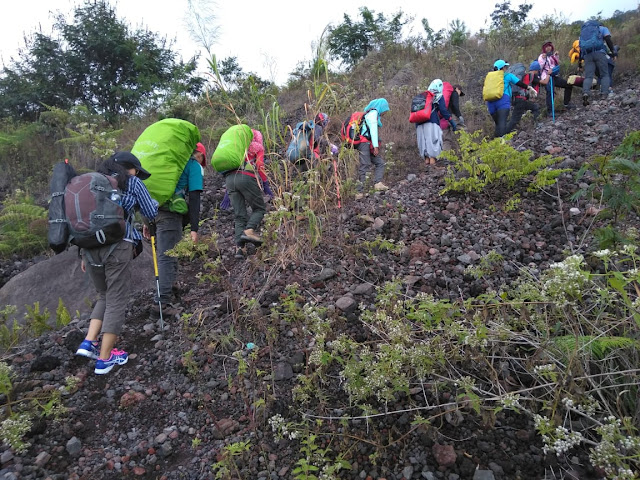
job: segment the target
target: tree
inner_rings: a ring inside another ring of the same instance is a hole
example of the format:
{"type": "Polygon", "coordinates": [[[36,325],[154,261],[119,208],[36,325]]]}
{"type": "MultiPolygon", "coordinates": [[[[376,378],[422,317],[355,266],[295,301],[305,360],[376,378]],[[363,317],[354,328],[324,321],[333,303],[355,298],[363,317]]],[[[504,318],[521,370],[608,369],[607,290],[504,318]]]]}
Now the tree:
{"type": "Polygon", "coordinates": [[[468,37],[469,34],[465,23],[459,19],[454,19],[456,20],[451,21],[447,33],[448,41],[451,45],[456,46],[462,46],[468,37]]]}
{"type": "Polygon", "coordinates": [[[0,115],[32,120],[48,106],[66,108],[75,105],[85,105],[91,112],[104,115],[110,123],[117,123],[119,115],[136,113],[151,104],[157,103],[168,91],[199,92],[204,80],[192,77],[195,66],[195,58],[185,64],[177,59],[166,40],[147,30],[131,30],[129,26],[118,18],[107,0],[87,0],[75,9],[71,23],[60,14],[53,28],[59,33],[60,41],[39,33],[34,34],[17,60],[4,67],[0,76],[0,115]]]}
{"type": "Polygon", "coordinates": [[[427,19],[423,18],[421,22],[426,34],[426,39],[424,43],[425,48],[428,49],[434,48],[442,43],[444,39],[444,30],[442,29],[436,32],[430,26],[427,19]]]}
{"type": "Polygon", "coordinates": [[[525,24],[528,15],[533,6],[532,4],[521,4],[517,10],[511,10],[511,1],[507,0],[500,4],[495,4],[495,8],[491,15],[492,25],[490,26],[494,29],[503,29],[501,28],[517,29],[525,24]]]}
{"type": "Polygon", "coordinates": [[[400,11],[389,19],[382,14],[377,14],[366,7],[360,7],[361,21],[355,22],[345,13],[343,23],[334,28],[330,28],[327,44],[329,53],[341,59],[343,63],[349,67],[353,67],[371,51],[377,51],[390,44],[399,42],[401,38],[401,31],[403,26],[412,20],[406,16],[400,11]]]}

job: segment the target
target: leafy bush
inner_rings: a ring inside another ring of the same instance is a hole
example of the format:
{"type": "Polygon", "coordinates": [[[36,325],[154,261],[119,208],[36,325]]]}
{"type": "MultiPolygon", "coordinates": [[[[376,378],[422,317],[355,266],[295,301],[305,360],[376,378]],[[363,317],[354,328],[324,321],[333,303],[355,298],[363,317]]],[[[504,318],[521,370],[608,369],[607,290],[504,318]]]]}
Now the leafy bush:
{"type": "Polygon", "coordinates": [[[43,208],[34,204],[33,199],[18,189],[12,197],[7,200],[0,214],[0,256],[8,257],[14,254],[25,255],[32,255],[44,252],[48,248],[47,235],[47,211],[43,208]]]}
{"type": "Polygon", "coordinates": [[[545,155],[532,160],[533,153],[529,150],[521,152],[512,147],[508,142],[514,134],[509,134],[504,137],[488,140],[485,136],[479,143],[480,130],[470,134],[462,129],[459,134],[460,155],[452,151],[443,151],[442,157],[452,162],[445,180],[445,188],[440,192],[443,194],[450,191],[477,192],[484,190],[489,184],[500,184],[509,187],[514,187],[515,183],[531,174],[536,174],[529,185],[529,190],[533,190],[554,184],[558,176],[568,170],[546,168],[558,161],[549,155],[545,155]]]}

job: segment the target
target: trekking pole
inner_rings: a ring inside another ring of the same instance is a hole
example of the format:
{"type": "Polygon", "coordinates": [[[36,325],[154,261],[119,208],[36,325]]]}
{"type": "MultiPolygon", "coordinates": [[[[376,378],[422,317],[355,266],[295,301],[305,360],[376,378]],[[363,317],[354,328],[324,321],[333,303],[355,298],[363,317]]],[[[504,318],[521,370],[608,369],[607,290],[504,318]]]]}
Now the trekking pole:
{"type": "Polygon", "coordinates": [[[337,164],[336,160],[334,156],[332,156],[334,170],[334,174],[335,178],[337,195],[338,203],[338,208],[341,208],[341,201],[340,190],[338,173],[337,164]]]}
{"type": "Polygon", "coordinates": [[[555,114],[554,97],[553,78],[554,77],[550,76],[550,89],[551,93],[552,113],[552,121],[555,122],[555,114]]]}
{"type": "Polygon", "coordinates": [[[160,296],[159,276],[158,269],[157,257],[155,241],[156,230],[155,223],[150,224],[151,241],[153,261],[154,267],[154,271],[156,283],[159,308],[160,322],[161,332],[164,333],[164,324],[163,319],[162,306],[160,296]]]}

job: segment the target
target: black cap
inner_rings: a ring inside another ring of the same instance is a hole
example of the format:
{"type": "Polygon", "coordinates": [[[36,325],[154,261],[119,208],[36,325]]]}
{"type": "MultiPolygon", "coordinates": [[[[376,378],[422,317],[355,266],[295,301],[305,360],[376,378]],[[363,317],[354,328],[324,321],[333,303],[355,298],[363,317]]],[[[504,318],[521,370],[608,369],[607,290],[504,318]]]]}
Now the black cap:
{"type": "Polygon", "coordinates": [[[130,152],[124,151],[120,151],[113,154],[110,158],[117,163],[127,168],[134,168],[138,170],[138,174],[136,176],[142,180],[148,179],[152,175],[142,167],[140,162],[137,157],[130,152]]]}

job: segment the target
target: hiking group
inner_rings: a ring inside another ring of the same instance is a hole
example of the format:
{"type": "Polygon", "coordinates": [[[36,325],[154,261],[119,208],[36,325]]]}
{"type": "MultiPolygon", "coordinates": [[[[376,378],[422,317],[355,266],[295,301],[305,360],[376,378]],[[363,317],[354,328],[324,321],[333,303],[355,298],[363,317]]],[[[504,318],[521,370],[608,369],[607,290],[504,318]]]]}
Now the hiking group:
{"type": "MultiPolygon", "coordinates": [[[[123,327],[133,261],[143,250],[142,237],[151,241],[156,286],[151,313],[163,330],[163,314],[176,315],[174,287],[179,262],[170,252],[183,237],[183,229],[189,225],[191,242],[197,243],[206,152],[197,127],[186,121],[168,117],[147,127],[137,139],[130,152],[119,151],[103,162],[96,171],[78,176],[67,160],[53,167],[49,215],[49,245],[58,254],[70,244],[79,246],[82,268],[94,284],[98,298],[92,311],[87,333],[75,354],[95,360],[95,374],[104,374],[128,361],[128,353],[115,347],[123,327]],[[136,212],[141,213],[143,226],[140,233],[134,221],[136,212]]],[[[538,58],[527,67],[521,63],[511,65],[502,59],[496,60],[483,85],[483,97],[495,125],[495,136],[500,137],[515,129],[525,112],[531,111],[535,120],[540,112],[535,100],[542,84],[545,88],[547,113],[555,117],[554,88],[564,88],[564,109],[570,108],[572,88],[583,86],[583,106],[589,105],[595,76],[602,95],[609,95],[617,48],[612,43],[609,30],[593,20],[582,25],[581,34],[569,54],[572,63],[584,69],[584,76],[572,75],[565,79],[559,76],[560,60],[552,42],[545,43],[538,58]]],[[[265,148],[261,132],[243,124],[230,126],[222,135],[211,159],[212,168],[223,176],[226,189],[220,208],[233,209],[235,258],[242,259],[248,255],[248,245],[260,246],[264,242],[258,231],[266,211],[265,199],[274,197],[265,170],[265,148]]],[[[415,124],[418,150],[427,167],[435,165],[443,149],[451,149],[453,133],[465,124],[460,108],[460,97],[466,95],[460,85],[434,79],[426,90],[412,98],[409,121],[415,124]]],[[[391,110],[386,98],[375,98],[362,111],[354,112],[341,125],[340,136],[343,144],[359,152],[355,200],[364,199],[368,174],[373,167],[372,191],[383,192],[390,188],[383,183],[385,163],[381,153],[382,118],[391,110]]],[[[328,141],[326,130],[330,120],[328,114],[320,112],[311,120],[299,122],[290,130],[291,138],[284,156],[301,175],[317,165],[325,153],[333,157],[333,166],[337,177],[336,157],[339,148],[328,141]]]]}

